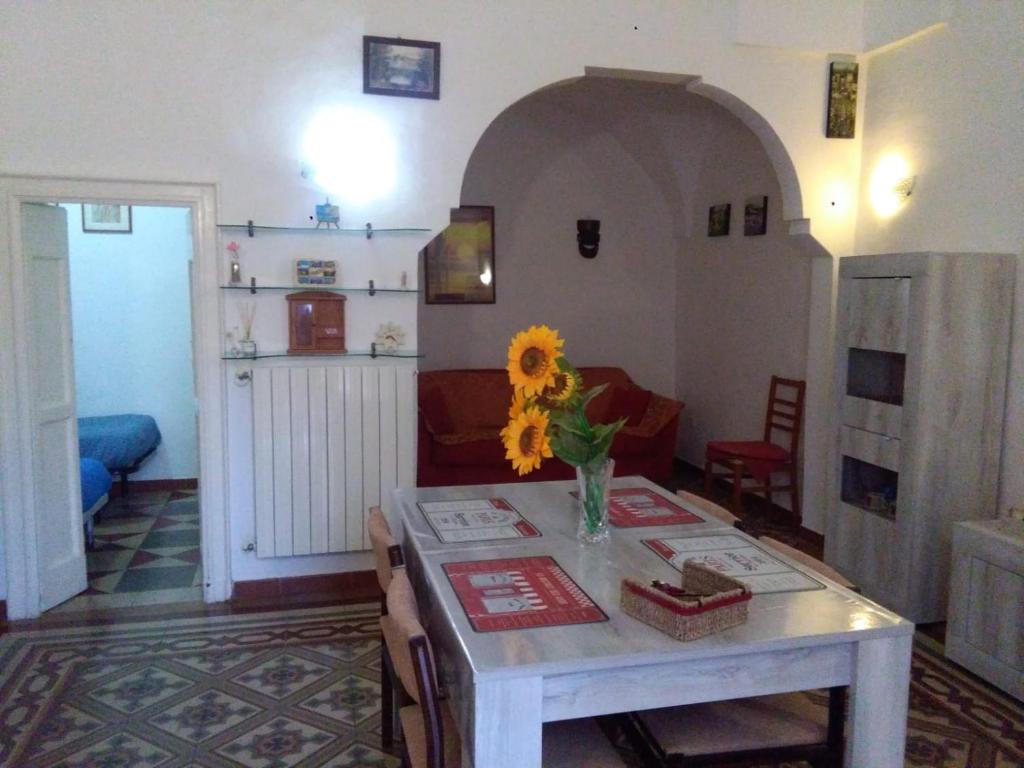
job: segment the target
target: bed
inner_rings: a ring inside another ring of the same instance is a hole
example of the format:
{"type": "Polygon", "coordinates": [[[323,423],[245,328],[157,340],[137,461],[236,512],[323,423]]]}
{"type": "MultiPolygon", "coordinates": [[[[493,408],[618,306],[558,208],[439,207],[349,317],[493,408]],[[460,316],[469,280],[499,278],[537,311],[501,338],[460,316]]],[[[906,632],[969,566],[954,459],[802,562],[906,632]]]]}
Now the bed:
{"type": "Polygon", "coordinates": [[[89,458],[80,458],[82,505],[87,546],[91,549],[94,541],[94,519],[107,502],[109,498],[109,492],[113,482],[113,477],[103,464],[95,459],[89,458]]]}
{"type": "Polygon", "coordinates": [[[162,439],[155,420],[151,416],[135,414],[78,418],[80,456],[97,460],[110,472],[120,476],[122,495],[127,496],[127,476],[137,471],[141,466],[156,450],[162,439]]]}

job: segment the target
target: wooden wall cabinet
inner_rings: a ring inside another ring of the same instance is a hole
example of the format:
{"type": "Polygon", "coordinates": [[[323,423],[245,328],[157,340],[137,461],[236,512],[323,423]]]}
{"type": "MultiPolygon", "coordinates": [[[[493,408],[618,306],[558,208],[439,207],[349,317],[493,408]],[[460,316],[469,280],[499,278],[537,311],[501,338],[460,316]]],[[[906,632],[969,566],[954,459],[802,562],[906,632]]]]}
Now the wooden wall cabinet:
{"type": "Polygon", "coordinates": [[[995,518],[1013,303],[1014,257],[1008,255],[917,253],[843,258],[840,263],[837,319],[835,396],[836,436],[830,479],[825,538],[825,560],[861,586],[865,594],[917,623],[945,619],[949,584],[951,528],[954,521],[995,518]]]}
{"type": "Polygon", "coordinates": [[[322,291],[308,291],[287,295],[289,311],[289,354],[342,354],[346,352],[345,339],[345,296],[322,291]]]}

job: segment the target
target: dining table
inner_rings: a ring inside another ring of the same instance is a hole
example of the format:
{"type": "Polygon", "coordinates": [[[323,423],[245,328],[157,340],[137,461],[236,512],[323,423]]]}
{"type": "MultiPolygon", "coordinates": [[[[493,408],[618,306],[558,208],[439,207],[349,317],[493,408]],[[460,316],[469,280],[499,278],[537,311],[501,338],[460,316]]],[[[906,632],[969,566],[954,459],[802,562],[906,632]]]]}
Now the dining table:
{"type": "Polygon", "coordinates": [[[643,477],[613,477],[611,534],[605,544],[583,545],[577,539],[578,512],[575,481],[523,482],[506,484],[395,489],[386,512],[402,546],[424,626],[433,645],[439,678],[462,739],[464,764],[482,768],[541,768],[543,723],[562,720],[795,691],[850,686],[844,765],[856,768],[903,767],[914,625],[891,611],[813,571],[643,477]],[[685,643],[626,614],[620,606],[620,587],[624,578],[680,584],[682,562],[693,557],[724,572],[734,567],[753,593],[745,622],[685,643]]]}

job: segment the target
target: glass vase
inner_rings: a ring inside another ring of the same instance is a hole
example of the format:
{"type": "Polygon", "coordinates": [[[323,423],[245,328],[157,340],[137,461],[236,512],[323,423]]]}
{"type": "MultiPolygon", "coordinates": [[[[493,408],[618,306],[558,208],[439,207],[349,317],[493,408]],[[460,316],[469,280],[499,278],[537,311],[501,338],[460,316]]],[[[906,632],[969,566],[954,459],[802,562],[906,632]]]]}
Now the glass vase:
{"type": "Polygon", "coordinates": [[[576,474],[578,486],[578,495],[577,502],[579,513],[577,536],[580,542],[585,545],[594,545],[603,543],[609,539],[608,516],[609,490],[614,468],[614,460],[605,458],[600,460],[576,467],[576,474]]]}

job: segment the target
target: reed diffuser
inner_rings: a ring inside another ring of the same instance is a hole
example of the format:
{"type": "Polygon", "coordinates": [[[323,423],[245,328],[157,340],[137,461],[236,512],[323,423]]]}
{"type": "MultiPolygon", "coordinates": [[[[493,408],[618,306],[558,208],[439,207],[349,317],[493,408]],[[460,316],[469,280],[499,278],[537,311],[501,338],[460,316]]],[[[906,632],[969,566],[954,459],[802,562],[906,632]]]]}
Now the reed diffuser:
{"type": "Polygon", "coordinates": [[[257,346],[255,341],[252,337],[252,331],[256,310],[256,306],[254,302],[240,302],[238,309],[241,326],[241,337],[238,342],[241,355],[245,357],[256,357],[257,353],[257,346]]]}

